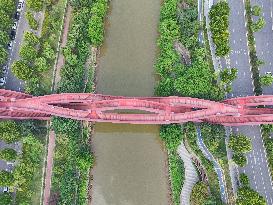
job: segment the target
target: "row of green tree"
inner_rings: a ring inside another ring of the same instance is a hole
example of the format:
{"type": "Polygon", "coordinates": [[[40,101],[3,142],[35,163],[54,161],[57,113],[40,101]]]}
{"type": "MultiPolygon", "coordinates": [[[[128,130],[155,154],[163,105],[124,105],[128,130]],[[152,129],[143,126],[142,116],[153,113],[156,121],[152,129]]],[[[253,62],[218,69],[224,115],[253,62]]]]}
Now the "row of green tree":
{"type": "Polygon", "coordinates": [[[13,0],[0,0],[0,23],[1,21],[0,28],[0,72],[0,76],[3,76],[2,67],[6,62],[8,58],[7,46],[10,39],[9,34],[12,26],[13,20],[14,15],[16,7],[16,2],[13,0]]]}
{"type": "MultiPolygon", "coordinates": [[[[11,204],[12,198],[12,192],[16,192],[15,199],[15,204],[31,204],[32,197],[36,188],[32,185],[35,183],[34,178],[35,174],[39,172],[40,166],[42,162],[41,156],[43,151],[43,144],[36,138],[32,134],[30,129],[25,133],[25,132],[29,127],[21,123],[13,121],[1,121],[0,124],[1,129],[0,136],[0,140],[10,144],[16,142],[20,140],[22,144],[22,149],[19,155],[15,150],[9,148],[5,148],[0,151],[0,159],[8,161],[16,161],[16,166],[12,172],[2,170],[0,173],[0,186],[4,186],[9,187],[10,193],[4,193],[0,195],[1,200],[1,204],[6,205],[11,204]],[[27,137],[21,137],[25,134],[27,134],[27,137]]],[[[33,126],[34,124],[30,125],[33,126]]]]}
{"type": "Polygon", "coordinates": [[[229,16],[230,10],[229,6],[227,2],[223,0],[222,0],[212,6],[209,13],[210,22],[209,24],[212,35],[212,38],[215,45],[216,55],[221,57],[225,56],[230,52],[229,37],[230,36],[229,31],[229,16]]]}
{"type": "MultiPolygon", "coordinates": [[[[93,164],[93,158],[88,141],[89,137],[89,130],[78,121],[60,118],[54,118],[52,121],[53,127],[57,135],[56,152],[54,158],[53,181],[53,190],[60,194],[58,202],[60,204],[87,204],[88,194],[88,187],[89,171],[93,164]]],[[[83,0],[74,0],[70,2],[73,7],[73,12],[72,23],[69,31],[67,44],[63,51],[65,58],[65,64],[61,71],[61,79],[58,88],[58,92],[66,93],[75,92],[83,92],[85,85],[84,81],[86,70],[85,64],[89,54],[89,50],[91,43],[96,46],[101,45],[103,38],[103,30],[91,31],[94,26],[103,27],[103,20],[106,13],[107,5],[107,1],[93,1],[91,2],[83,0]],[[100,21],[95,21],[99,19],[100,17],[100,21]]]]}
{"type": "Polygon", "coordinates": [[[182,139],[182,133],[181,126],[179,125],[167,125],[169,126],[164,125],[166,126],[161,126],[160,131],[160,136],[164,143],[166,147],[168,154],[169,167],[170,173],[169,172],[172,191],[173,204],[177,205],[181,204],[180,203],[180,196],[183,184],[184,178],[184,169],[183,162],[177,152],[178,147],[181,143],[182,139]]]}
{"type": "Polygon", "coordinates": [[[262,125],[262,135],[264,144],[266,149],[267,155],[267,157],[271,173],[271,176],[273,176],[273,140],[272,136],[273,132],[273,125],[271,124],[267,124],[269,125],[262,125]]]}
{"type": "MultiPolygon", "coordinates": [[[[60,0],[58,1],[54,1],[44,2],[45,8],[45,16],[42,27],[41,38],[37,37],[34,33],[30,32],[25,32],[24,35],[23,43],[20,49],[20,55],[21,59],[13,63],[12,70],[16,77],[26,82],[25,91],[34,95],[40,95],[48,93],[51,91],[52,73],[52,68],[55,61],[56,54],[59,37],[61,35],[62,23],[62,18],[64,14],[66,3],[65,5],[66,0],[60,0]]],[[[32,10],[37,11],[38,8],[33,8],[30,6],[32,10]]],[[[26,17],[33,14],[26,13],[26,17]]],[[[36,1],[40,4],[39,1],[36,1]]]]}

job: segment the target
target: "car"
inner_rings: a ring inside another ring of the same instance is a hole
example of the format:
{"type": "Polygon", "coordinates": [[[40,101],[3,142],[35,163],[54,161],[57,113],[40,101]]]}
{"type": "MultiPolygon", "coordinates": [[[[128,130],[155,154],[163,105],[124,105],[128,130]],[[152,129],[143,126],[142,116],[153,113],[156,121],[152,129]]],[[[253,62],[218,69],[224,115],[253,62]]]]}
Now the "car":
{"type": "Polygon", "coordinates": [[[4,192],[9,192],[9,188],[7,187],[3,187],[3,192],[6,193],[4,192]]]}
{"type": "Polygon", "coordinates": [[[18,29],[17,28],[18,23],[16,22],[14,22],[12,28],[14,30],[18,29]]]}
{"type": "Polygon", "coordinates": [[[10,41],[8,44],[8,49],[11,50],[13,45],[13,41],[10,41]]]}
{"type": "Polygon", "coordinates": [[[16,35],[16,31],[15,30],[11,30],[10,35],[10,39],[13,40],[14,40],[16,35]]]}
{"type": "Polygon", "coordinates": [[[0,79],[0,86],[3,86],[6,82],[5,83],[5,78],[3,77],[1,78],[0,79]]]}
{"type": "Polygon", "coordinates": [[[4,65],[2,71],[3,69],[3,73],[7,73],[8,67],[6,64],[5,67],[4,65]]]}
{"type": "Polygon", "coordinates": [[[19,20],[20,16],[20,12],[15,12],[14,17],[15,20],[19,20]]]}
{"type": "Polygon", "coordinates": [[[272,72],[266,72],[266,75],[272,75],[272,72]]]}
{"type": "Polygon", "coordinates": [[[23,7],[23,3],[21,2],[19,2],[17,6],[17,12],[21,12],[23,7]]]}

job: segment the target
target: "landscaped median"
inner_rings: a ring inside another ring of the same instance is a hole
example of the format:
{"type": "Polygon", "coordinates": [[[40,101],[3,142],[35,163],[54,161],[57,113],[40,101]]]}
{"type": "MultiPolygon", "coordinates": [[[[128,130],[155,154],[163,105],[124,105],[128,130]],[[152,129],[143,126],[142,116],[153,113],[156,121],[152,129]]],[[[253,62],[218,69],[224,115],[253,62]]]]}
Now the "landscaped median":
{"type": "Polygon", "coordinates": [[[216,55],[222,57],[227,55],[230,51],[229,36],[230,36],[228,27],[229,25],[229,14],[230,10],[229,6],[227,2],[223,0],[222,0],[212,6],[211,9],[209,13],[210,22],[209,24],[212,35],[212,38],[216,48],[216,55]]]}

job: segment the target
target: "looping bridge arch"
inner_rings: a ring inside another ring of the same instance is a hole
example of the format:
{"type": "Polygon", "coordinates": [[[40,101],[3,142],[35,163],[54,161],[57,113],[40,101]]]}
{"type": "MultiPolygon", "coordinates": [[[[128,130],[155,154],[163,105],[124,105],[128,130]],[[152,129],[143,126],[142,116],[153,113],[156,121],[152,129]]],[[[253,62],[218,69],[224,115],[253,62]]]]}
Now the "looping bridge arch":
{"type": "Polygon", "coordinates": [[[195,98],[171,96],[169,97],[129,97],[79,93],[73,93],[55,94],[37,97],[18,92],[0,89],[0,119],[30,119],[47,120],[53,116],[57,116],[79,120],[102,122],[142,124],[159,124],[182,123],[190,121],[197,122],[207,122],[233,126],[263,124],[273,124],[273,95],[263,96],[252,96],[229,99],[221,102],[218,102],[195,98]],[[137,113],[116,113],[115,110],[129,110],[135,110],[144,111],[148,113],[135,114],[137,113]]]}

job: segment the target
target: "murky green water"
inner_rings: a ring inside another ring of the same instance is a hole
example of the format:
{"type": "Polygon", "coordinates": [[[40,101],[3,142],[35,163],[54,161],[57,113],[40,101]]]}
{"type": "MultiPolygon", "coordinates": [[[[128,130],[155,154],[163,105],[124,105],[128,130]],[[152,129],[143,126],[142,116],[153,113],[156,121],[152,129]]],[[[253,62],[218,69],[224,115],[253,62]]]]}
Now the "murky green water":
{"type": "MultiPolygon", "coordinates": [[[[94,179],[93,184],[92,205],[168,205],[168,185],[166,173],[167,169],[165,163],[165,154],[158,136],[159,126],[143,125],[136,125],[101,123],[97,123],[95,129],[95,135],[92,142],[94,151],[96,156],[96,164],[93,170],[94,179]]],[[[156,49],[157,27],[159,18],[160,0],[112,0],[107,25],[106,36],[106,40],[101,52],[98,70],[98,93],[115,95],[136,96],[152,96],[155,83],[153,66],[156,54],[156,49]]]]}

